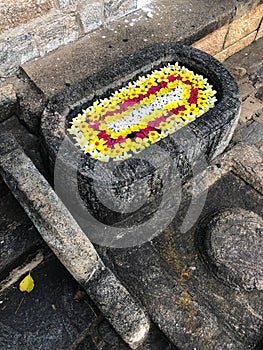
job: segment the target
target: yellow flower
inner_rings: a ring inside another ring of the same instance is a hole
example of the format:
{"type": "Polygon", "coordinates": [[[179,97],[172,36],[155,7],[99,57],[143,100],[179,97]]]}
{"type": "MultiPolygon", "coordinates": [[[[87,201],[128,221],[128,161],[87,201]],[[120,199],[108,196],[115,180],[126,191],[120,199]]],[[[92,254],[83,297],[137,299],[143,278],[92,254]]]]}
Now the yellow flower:
{"type": "Polygon", "coordinates": [[[97,153],[93,153],[95,152],[91,153],[91,155],[94,159],[98,159],[99,158],[99,154],[97,153]]]}
{"type": "Polygon", "coordinates": [[[167,121],[173,123],[179,123],[183,121],[182,118],[178,117],[180,116],[175,115],[171,115],[171,116],[167,118],[167,121]]]}
{"type": "Polygon", "coordinates": [[[141,130],[140,129],[138,125],[132,125],[130,128],[131,131],[134,132],[141,130]]]}
{"type": "Polygon", "coordinates": [[[156,141],[159,137],[159,135],[157,131],[150,131],[148,135],[149,140],[153,142],[157,142],[156,141]]]}
{"type": "Polygon", "coordinates": [[[196,119],[192,116],[188,115],[187,114],[184,118],[185,121],[191,122],[195,120],[196,119]]]}
{"type": "Polygon", "coordinates": [[[79,125],[80,121],[74,118],[72,122],[72,125],[77,126],[79,125]]]}
{"type": "Polygon", "coordinates": [[[178,101],[173,101],[175,102],[171,102],[164,106],[164,109],[169,111],[178,107],[179,104],[178,101]]]}
{"type": "Polygon", "coordinates": [[[143,121],[138,124],[139,130],[145,129],[147,126],[147,122],[144,123],[143,121]]]}
{"type": "Polygon", "coordinates": [[[137,147],[141,149],[141,150],[145,148],[150,146],[150,142],[148,138],[143,138],[143,139],[138,137],[134,140],[136,140],[137,147]]]}
{"type": "Polygon", "coordinates": [[[167,123],[165,122],[161,122],[158,128],[162,130],[166,130],[167,128],[167,123]]]}
{"type": "Polygon", "coordinates": [[[117,144],[113,144],[115,145],[111,148],[110,157],[112,157],[113,158],[122,156],[123,150],[120,146],[120,145],[118,142],[117,144]]]}
{"type": "Polygon", "coordinates": [[[166,137],[167,136],[167,132],[161,131],[163,132],[159,133],[160,138],[162,139],[166,137]]]}
{"type": "Polygon", "coordinates": [[[81,139],[80,141],[79,139],[79,146],[82,148],[86,146],[87,142],[85,139],[81,139]]]}
{"type": "Polygon", "coordinates": [[[124,160],[125,160],[131,157],[132,156],[127,153],[124,153],[122,157],[124,160]]]}
{"type": "Polygon", "coordinates": [[[123,151],[127,152],[131,151],[135,152],[137,148],[137,143],[128,138],[124,143],[123,141],[121,145],[123,149],[123,151]]]}
{"type": "Polygon", "coordinates": [[[78,113],[77,119],[80,121],[85,121],[86,117],[86,116],[79,114],[78,113]]]}

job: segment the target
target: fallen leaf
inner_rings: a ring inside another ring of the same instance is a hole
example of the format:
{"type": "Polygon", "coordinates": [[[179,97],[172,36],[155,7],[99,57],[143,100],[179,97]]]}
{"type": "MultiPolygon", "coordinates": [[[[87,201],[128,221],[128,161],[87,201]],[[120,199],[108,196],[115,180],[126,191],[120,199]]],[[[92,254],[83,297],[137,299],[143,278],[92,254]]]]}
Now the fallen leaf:
{"type": "Polygon", "coordinates": [[[34,281],[30,274],[30,273],[20,282],[19,286],[19,290],[22,292],[25,292],[30,293],[34,288],[34,281]]]}
{"type": "Polygon", "coordinates": [[[84,299],[87,294],[85,291],[79,290],[78,290],[75,295],[73,299],[76,301],[80,301],[84,299]]]}

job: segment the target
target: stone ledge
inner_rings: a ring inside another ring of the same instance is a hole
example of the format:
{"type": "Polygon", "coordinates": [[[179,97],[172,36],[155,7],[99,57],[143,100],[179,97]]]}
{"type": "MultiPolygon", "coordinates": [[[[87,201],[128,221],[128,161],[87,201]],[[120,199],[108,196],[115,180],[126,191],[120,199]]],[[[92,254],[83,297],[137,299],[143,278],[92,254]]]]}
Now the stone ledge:
{"type": "MultiPolygon", "coordinates": [[[[21,5],[16,5],[13,0],[8,5],[6,0],[2,6],[2,15],[4,19],[2,27],[3,32],[0,37],[0,41],[6,55],[10,57],[10,50],[17,59],[12,63],[13,69],[8,68],[4,60],[0,58],[0,68],[10,75],[16,72],[20,64],[45,54],[81,37],[103,25],[105,30],[112,23],[117,23],[127,29],[131,26],[136,26],[136,21],[143,19],[147,28],[147,19],[154,19],[157,13],[157,20],[163,25],[165,19],[165,25],[169,31],[174,28],[178,34],[172,39],[186,43],[191,43],[210,33],[217,28],[234,19],[235,26],[230,30],[232,39],[235,40],[236,34],[240,35],[240,30],[235,29],[242,27],[242,33],[248,34],[255,29],[259,20],[259,10],[255,7],[263,1],[257,0],[251,0],[247,1],[241,0],[222,1],[218,4],[213,2],[209,5],[203,0],[196,5],[181,0],[174,2],[170,0],[157,0],[138,2],[131,0],[114,1],[110,0],[92,0],[88,2],[81,0],[56,0],[52,2],[48,0],[43,0],[37,5],[31,0],[27,0],[21,5]],[[11,44],[5,42],[10,35],[21,38],[14,45],[23,47],[23,52],[16,53],[11,44]],[[33,28],[38,26],[39,21],[44,22],[43,27],[49,27],[47,34],[44,30],[41,35],[33,28]],[[180,16],[166,16],[167,12],[180,14],[180,16]],[[189,38],[185,42],[185,34],[180,27],[185,30],[189,38]],[[118,19],[125,15],[129,15],[124,21],[118,19]],[[24,10],[21,16],[15,14],[24,10]],[[12,25],[7,28],[5,21],[12,25]],[[50,18],[56,12],[56,18],[50,18]],[[32,45],[35,49],[32,54],[32,45]],[[130,14],[137,10],[135,14],[130,15],[130,14]],[[4,18],[4,12],[8,13],[4,18]],[[199,30],[203,24],[203,30],[199,30]],[[245,27],[243,23],[248,23],[245,27]]],[[[146,33],[143,29],[141,34],[146,33]]]]}
{"type": "Polygon", "coordinates": [[[107,27],[99,29],[43,58],[33,61],[27,63],[22,66],[23,70],[36,85],[47,97],[51,97],[60,92],[66,88],[65,84],[71,85],[111,65],[119,59],[125,56],[131,55],[140,49],[144,48],[152,44],[161,43],[171,41],[177,41],[186,44],[190,44],[229,22],[234,15],[235,11],[235,2],[224,0],[220,2],[213,2],[209,4],[204,0],[199,1],[198,6],[189,7],[189,3],[184,1],[157,0],[148,5],[147,11],[141,10],[126,17],[126,20],[116,21],[108,23],[107,27]],[[167,12],[172,13],[180,14],[180,16],[167,16],[167,12]],[[151,10],[151,16],[148,15],[151,10]]]}
{"type": "Polygon", "coordinates": [[[193,44],[193,46],[210,54],[215,56],[219,61],[223,61],[230,56],[234,54],[242,49],[247,46],[256,39],[258,39],[261,37],[263,12],[263,5],[259,5],[243,15],[226,25],[222,27],[198,41],[193,44]]]}

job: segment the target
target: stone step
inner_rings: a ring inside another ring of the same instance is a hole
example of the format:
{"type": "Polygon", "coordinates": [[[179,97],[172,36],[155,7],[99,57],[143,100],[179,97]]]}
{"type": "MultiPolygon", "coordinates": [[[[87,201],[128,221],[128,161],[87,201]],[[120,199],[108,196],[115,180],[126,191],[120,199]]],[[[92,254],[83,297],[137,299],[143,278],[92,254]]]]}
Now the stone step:
{"type": "Polygon", "coordinates": [[[83,232],[70,213],[60,200],[47,181],[38,171],[30,159],[26,156],[21,147],[10,133],[4,133],[0,134],[0,172],[12,193],[23,207],[45,241],[67,269],[82,286],[86,289],[93,300],[127,344],[134,349],[140,345],[147,336],[149,329],[149,321],[144,311],[123,285],[118,280],[111,270],[103,264],[89,239],[83,232]]]}
{"type": "MultiPolygon", "coordinates": [[[[1,198],[0,213],[1,222],[0,229],[1,255],[0,264],[0,313],[1,317],[0,326],[0,348],[16,350],[21,349],[33,350],[42,348],[47,350],[66,349],[71,350],[75,349],[104,350],[114,349],[119,350],[128,350],[129,348],[122,340],[84,292],[84,298],[75,301],[78,291],[84,291],[47,247],[38,232],[21,207],[3,182],[0,185],[1,198]],[[29,294],[23,294],[18,290],[19,283],[30,270],[35,282],[34,290],[29,294]]],[[[150,333],[145,343],[139,350],[173,350],[174,348],[165,338],[165,336],[152,325],[150,333]]]]}
{"type": "MultiPolygon", "coordinates": [[[[262,337],[262,316],[263,310],[260,304],[262,280],[261,264],[257,260],[259,256],[262,260],[262,252],[261,243],[255,237],[255,248],[244,241],[238,251],[245,249],[246,253],[252,255],[256,248],[261,250],[259,254],[244,266],[240,263],[240,274],[244,273],[246,266],[249,270],[244,274],[249,274],[250,269],[257,269],[260,285],[254,289],[247,291],[241,286],[234,288],[230,283],[228,274],[219,280],[210,265],[206,266],[202,261],[199,250],[203,248],[198,245],[195,227],[184,234],[180,231],[180,226],[184,217],[188,202],[168,229],[151,243],[147,243],[142,246],[128,249],[101,249],[101,255],[106,263],[110,264],[119,277],[128,287],[143,303],[152,319],[175,345],[182,350],[195,349],[237,349],[242,350],[253,349],[262,337]]],[[[229,173],[216,182],[209,190],[203,210],[198,222],[225,208],[243,208],[263,216],[263,201],[262,196],[239,178],[229,173]]],[[[230,252],[226,236],[225,250],[230,252]]]]}

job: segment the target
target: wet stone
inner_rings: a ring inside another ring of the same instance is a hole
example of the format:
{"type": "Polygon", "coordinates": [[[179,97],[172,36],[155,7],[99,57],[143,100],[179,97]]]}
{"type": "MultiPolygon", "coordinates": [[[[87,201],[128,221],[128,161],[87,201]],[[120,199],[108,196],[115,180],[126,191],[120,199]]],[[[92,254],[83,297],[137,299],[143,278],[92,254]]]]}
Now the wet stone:
{"type": "Polygon", "coordinates": [[[201,250],[205,260],[208,264],[212,264],[214,272],[217,276],[226,283],[238,288],[240,287],[246,290],[263,290],[263,219],[258,215],[251,211],[235,208],[237,209],[227,209],[220,212],[209,218],[204,229],[202,244],[205,250],[201,250]]]}
{"type": "Polygon", "coordinates": [[[70,349],[72,345],[82,332],[86,331],[98,316],[94,305],[87,299],[85,303],[75,301],[74,296],[79,288],[78,284],[57,259],[52,259],[31,272],[35,282],[34,290],[29,294],[23,295],[18,288],[18,283],[4,294],[0,296],[1,303],[0,308],[1,319],[0,324],[0,349],[6,349],[19,350],[24,349],[28,350],[45,349],[51,350],[60,349],[70,349]]]}

